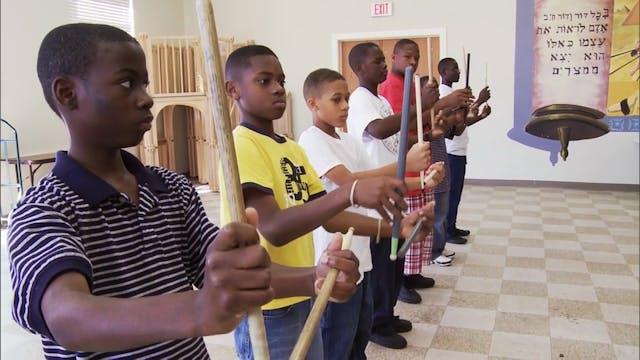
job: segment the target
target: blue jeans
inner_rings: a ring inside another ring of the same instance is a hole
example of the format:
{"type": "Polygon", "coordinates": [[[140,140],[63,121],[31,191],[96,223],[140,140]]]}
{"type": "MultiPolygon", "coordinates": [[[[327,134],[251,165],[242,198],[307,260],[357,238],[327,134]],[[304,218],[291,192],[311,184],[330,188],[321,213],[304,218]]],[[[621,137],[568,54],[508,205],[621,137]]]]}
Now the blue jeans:
{"type": "Polygon", "coordinates": [[[434,193],[435,204],[434,213],[433,238],[433,243],[432,258],[434,259],[441,255],[445,247],[447,238],[447,216],[449,204],[449,190],[444,192],[434,193]]]}
{"type": "MultiPolygon", "coordinates": [[[[292,352],[312,307],[312,301],[309,299],[283,308],[271,310],[263,310],[264,319],[270,358],[274,360],[288,359],[292,352]]],[[[238,359],[249,360],[253,360],[253,356],[249,332],[248,320],[245,316],[234,332],[236,351],[238,359]]],[[[308,351],[306,359],[313,360],[319,360],[323,359],[322,339],[320,331],[316,331],[308,351]]]]}
{"type": "Polygon", "coordinates": [[[448,234],[453,235],[455,232],[459,205],[463,189],[466,167],[467,157],[448,154],[448,160],[450,179],[449,207],[447,217],[447,230],[448,234]]]}
{"type": "Polygon", "coordinates": [[[350,300],[344,303],[328,303],[321,322],[322,335],[322,339],[324,347],[324,360],[350,360],[366,359],[365,350],[370,338],[373,312],[373,302],[370,284],[370,271],[364,273],[363,280],[358,284],[356,292],[350,300]]]}

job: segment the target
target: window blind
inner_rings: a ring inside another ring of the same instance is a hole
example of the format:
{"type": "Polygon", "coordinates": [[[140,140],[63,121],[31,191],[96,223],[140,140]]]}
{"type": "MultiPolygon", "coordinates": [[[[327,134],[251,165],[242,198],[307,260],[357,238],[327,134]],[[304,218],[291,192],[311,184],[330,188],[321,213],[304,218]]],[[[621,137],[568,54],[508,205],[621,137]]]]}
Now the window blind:
{"type": "Polygon", "coordinates": [[[132,35],[134,35],[132,16],[132,12],[130,4],[130,0],[68,0],[69,4],[70,17],[73,22],[80,22],[99,23],[111,25],[120,28],[132,35]]]}

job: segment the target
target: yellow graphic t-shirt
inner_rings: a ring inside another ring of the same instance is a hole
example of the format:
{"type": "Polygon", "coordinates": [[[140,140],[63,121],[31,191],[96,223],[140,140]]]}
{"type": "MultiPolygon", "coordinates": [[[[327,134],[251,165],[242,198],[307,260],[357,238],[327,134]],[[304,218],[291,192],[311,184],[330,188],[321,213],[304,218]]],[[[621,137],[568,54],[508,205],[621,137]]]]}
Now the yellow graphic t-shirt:
{"type": "MultiPolygon", "coordinates": [[[[254,188],[273,195],[279,207],[283,209],[302,204],[325,193],[323,184],[310,164],[303,149],[295,142],[284,137],[272,134],[266,135],[243,124],[234,129],[233,134],[239,170],[240,180],[243,189],[254,188]]],[[[314,246],[311,232],[289,242],[285,245],[277,247],[272,244],[260,234],[261,245],[267,250],[273,262],[286,266],[297,267],[309,267],[314,265],[314,246]]],[[[221,224],[228,224],[230,217],[227,203],[222,171],[219,170],[221,199],[221,224]]],[[[263,306],[264,310],[278,309],[307,299],[309,297],[292,297],[274,300],[263,306]]]]}

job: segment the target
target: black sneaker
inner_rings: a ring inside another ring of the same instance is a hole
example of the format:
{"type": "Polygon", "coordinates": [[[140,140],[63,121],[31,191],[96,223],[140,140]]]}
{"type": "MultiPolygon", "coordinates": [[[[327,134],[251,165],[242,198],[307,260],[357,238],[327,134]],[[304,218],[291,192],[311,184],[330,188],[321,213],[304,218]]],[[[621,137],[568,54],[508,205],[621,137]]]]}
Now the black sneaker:
{"type": "Polygon", "coordinates": [[[412,325],[410,321],[408,320],[402,319],[398,316],[394,316],[393,320],[391,321],[391,325],[394,331],[398,333],[403,333],[408,332],[412,330],[412,325]]]}
{"type": "Polygon", "coordinates": [[[449,236],[446,241],[446,242],[454,244],[465,244],[467,243],[467,239],[457,236],[449,236]]]}
{"type": "Polygon", "coordinates": [[[404,279],[406,287],[412,289],[420,289],[431,288],[436,284],[433,278],[423,276],[419,274],[413,274],[411,275],[405,275],[404,279]]]}
{"type": "Polygon", "coordinates": [[[471,231],[462,229],[455,228],[453,234],[455,236],[469,236],[471,231]]]}
{"type": "Polygon", "coordinates": [[[406,303],[413,304],[418,304],[420,303],[422,299],[420,295],[421,294],[418,294],[416,290],[407,288],[408,287],[402,286],[400,290],[399,296],[398,299],[399,300],[406,303]]]}
{"type": "Polygon", "coordinates": [[[370,337],[370,341],[384,347],[394,349],[402,349],[406,347],[407,343],[406,339],[400,335],[396,332],[390,330],[383,332],[372,332],[370,337]]]}

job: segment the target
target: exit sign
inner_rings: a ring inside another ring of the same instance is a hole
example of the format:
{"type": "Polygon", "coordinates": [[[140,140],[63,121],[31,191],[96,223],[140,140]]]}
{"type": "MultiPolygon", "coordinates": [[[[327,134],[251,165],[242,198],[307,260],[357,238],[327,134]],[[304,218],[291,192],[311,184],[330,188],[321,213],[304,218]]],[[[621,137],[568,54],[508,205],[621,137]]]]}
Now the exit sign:
{"type": "Polygon", "coordinates": [[[392,15],[392,4],[390,1],[371,3],[370,13],[371,17],[375,17],[390,16],[392,15]]]}

